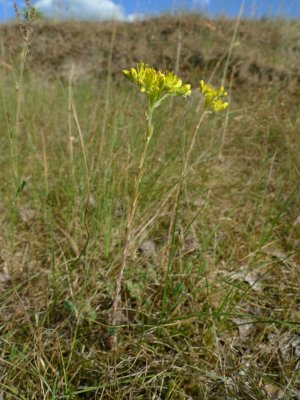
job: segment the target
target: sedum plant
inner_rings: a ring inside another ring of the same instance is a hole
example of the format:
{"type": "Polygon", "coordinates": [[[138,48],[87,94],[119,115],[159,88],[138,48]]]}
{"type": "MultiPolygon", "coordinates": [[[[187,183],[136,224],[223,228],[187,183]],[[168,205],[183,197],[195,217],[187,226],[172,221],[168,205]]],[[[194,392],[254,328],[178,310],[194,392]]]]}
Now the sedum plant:
{"type": "MultiPolygon", "coordinates": [[[[154,112],[166,98],[175,96],[186,97],[191,94],[190,84],[182,84],[182,80],[170,71],[158,71],[144,63],[140,62],[137,67],[122,71],[126,78],[138,85],[140,92],[145,94],[147,98],[146,119],[146,129],[144,139],[144,147],[141,156],[138,170],[135,182],[134,195],[132,205],[127,220],[124,245],[122,253],[121,263],[116,283],[116,287],[113,301],[111,321],[112,327],[115,327],[119,317],[119,308],[121,301],[120,296],[124,271],[125,270],[129,247],[131,240],[132,230],[132,226],[137,207],[141,184],[144,172],[144,167],[148,146],[154,131],[152,119],[154,112]]],[[[116,347],[116,335],[112,336],[112,347],[116,347]]]]}
{"type": "MultiPolygon", "coordinates": [[[[152,137],[154,129],[153,124],[153,113],[161,104],[166,98],[175,96],[184,97],[191,95],[191,88],[189,84],[183,84],[182,80],[171,71],[158,71],[144,63],[140,61],[136,67],[129,70],[122,71],[125,76],[139,87],[140,92],[145,94],[147,98],[146,117],[146,128],[144,138],[144,144],[135,181],[134,194],[131,208],[127,220],[124,243],[119,271],[118,273],[112,307],[111,320],[112,329],[114,330],[120,318],[121,290],[132,234],[132,227],[137,208],[140,191],[140,187],[143,179],[145,162],[149,143],[152,137]]],[[[199,84],[199,89],[203,96],[204,100],[203,102],[204,110],[194,132],[186,157],[178,187],[175,205],[177,207],[180,192],[183,180],[187,171],[188,160],[194,145],[196,136],[204,117],[207,113],[223,111],[228,107],[228,102],[223,102],[222,97],[228,96],[223,87],[215,89],[201,80],[199,84]]],[[[111,337],[111,348],[115,349],[117,346],[117,337],[115,333],[111,337]]],[[[172,217],[169,229],[169,234],[173,227],[174,219],[172,217]]],[[[169,266],[166,272],[165,280],[168,279],[169,266]]],[[[164,290],[164,298],[166,294],[164,290]]]]}
{"type": "Polygon", "coordinates": [[[212,112],[217,112],[225,110],[228,106],[229,104],[227,101],[223,102],[222,97],[226,97],[228,95],[223,86],[222,86],[218,89],[214,89],[213,87],[201,80],[199,83],[199,89],[202,94],[204,98],[204,109],[208,110],[212,112]]]}
{"type": "Polygon", "coordinates": [[[137,63],[137,68],[132,68],[129,70],[122,70],[123,74],[130,80],[138,85],[142,93],[146,93],[148,96],[149,104],[152,109],[157,108],[165,98],[171,95],[187,96],[191,94],[190,85],[188,84],[183,85],[182,80],[177,77],[173,72],[169,71],[161,72],[162,71],[157,71],[152,67],[147,66],[149,65],[142,63],[137,63]]]}

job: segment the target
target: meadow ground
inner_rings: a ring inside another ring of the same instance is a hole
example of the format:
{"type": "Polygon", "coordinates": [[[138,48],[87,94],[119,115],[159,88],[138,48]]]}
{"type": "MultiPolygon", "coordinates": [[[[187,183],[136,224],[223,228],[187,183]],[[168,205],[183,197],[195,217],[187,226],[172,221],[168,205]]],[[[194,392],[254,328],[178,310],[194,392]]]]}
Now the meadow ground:
{"type": "Polygon", "coordinates": [[[300,80],[299,59],[300,45],[299,22],[273,21],[211,21],[199,16],[189,15],[128,24],[34,23],[23,79],[20,52],[26,48],[17,24],[1,26],[0,131],[0,305],[0,392],[4,399],[213,399],[290,399],[300,399],[300,266],[299,261],[300,235],[299,186],[300,164],[300,80]],[[230,107],[226,112],[207,116],[197,136],[178,204],[173,235],[168,233],[179,180],[188,146],[201,114],[201,98],[196,89],[189,99],[175,98],[165,102],[156,114],[154,135],[149,150],[122,292],[123,310],[116,333],[110,326],[110,310],[121,256],[127,214],[131,206],[134,180],[143,143],[145,98],[119,71],[134,65],[139,59],[159,68],[169,67],[195,86],[201,78],[219,86],[223,78],[230,95],[230,107]],[[111,351],[108,345],[111,334],[118,334],[118,350],[111,351]],[[166,280],[166,264],[170,268],[166,280]]]}

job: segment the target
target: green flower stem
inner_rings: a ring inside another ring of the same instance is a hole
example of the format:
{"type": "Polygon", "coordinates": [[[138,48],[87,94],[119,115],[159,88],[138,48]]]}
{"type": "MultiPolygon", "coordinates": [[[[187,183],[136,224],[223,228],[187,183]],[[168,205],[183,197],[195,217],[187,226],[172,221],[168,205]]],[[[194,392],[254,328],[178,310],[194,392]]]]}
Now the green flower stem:
{"type": "Polygon", "coordinates": [[[165,253],[163,265],[164,265],[164,275],[162,284],[163,288],[162,303],[162,311],[161,316],[162,318],[165,311],[167,303],[167,297],[169,285],[169,276],[171,269],[171,258],[173,244],[173,240],[175,233],[176,224],[178,211],[178,207],[183,184],[187,174],[188,168],[188,164],[192,151],[193,150],[198,132],[208,111],[204,111],[201,115],[193,134],[190,145],[187,152],[181,173],[180,179],[177,188],[176,195],[171,214],[170,222],[168,232],[166,251],[165,253]]]}
{"type": "MultiPolygon", "coordinates": [[[[134,193],[133,201],[127,222],[125,236],[125,240],[122,255],[120,268],[119,273],[117,278],[116,287],[112,308],[112,316],[111,321],[112,327],[116,326],[118,320],[119,312],[119,305],[121,301],[121,297],[120,294],[123,280],[123,276],[125,268],[126,268],[128,252],[132,234],[132,227],[137,208],[138,200],[140,193],[140,187],[143,179],[144,173],[144,169],[145,161],[149,144],[153,134],[153,126],[152,119],[154,108],[149,101],[147,112],[146,111],[147,122],[144,145],[143,151],[140,160],[137,175],[136,174],[134,193]]],[[[117,337],[113,335],[113,347],[116,347],[116,343],[117,337]]]]}

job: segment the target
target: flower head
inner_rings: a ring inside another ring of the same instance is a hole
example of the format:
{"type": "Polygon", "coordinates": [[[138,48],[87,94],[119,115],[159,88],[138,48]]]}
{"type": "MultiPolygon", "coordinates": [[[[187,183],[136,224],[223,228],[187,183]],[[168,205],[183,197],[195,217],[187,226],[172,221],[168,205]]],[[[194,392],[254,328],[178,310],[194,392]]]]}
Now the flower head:
{"type": "Polygon", "coordinates": [[[177,77],[173,72],[167,71],[163,72],[157,71],[152,67],[147,66],[149,65],[142,63],[137,63],[137,67],[129,70],[122,70],[123,74],[130,80],[138,85],[142,93],[145,93],[149,96],[150,102],[153,106],[158,105],[163,98],[168,95],[177,95],[186,97],[191,94],[190,85],[188,84],[183,85],[182,80],[177,77]]]}
{"type": "Polygon", "coordinates": [[[202,94],[203,94],[204,98],[204,107],[210,110],[210,111],[217,112],[224,110],[228,107],[228,102],[224,101],[220,98],[228,96],[227,95],[224,88],[222,85],[219,89],[215,89],[201,80],[199,84],[199,89],[202,94]]]}

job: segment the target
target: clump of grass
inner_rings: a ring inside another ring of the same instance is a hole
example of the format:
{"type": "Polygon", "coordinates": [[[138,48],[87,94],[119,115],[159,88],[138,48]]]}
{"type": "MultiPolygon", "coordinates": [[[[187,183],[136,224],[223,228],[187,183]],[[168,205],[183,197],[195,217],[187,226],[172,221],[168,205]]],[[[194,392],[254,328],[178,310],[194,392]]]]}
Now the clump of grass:
{"type": "MultiPolygon", "coordinates": [[[[1,284],[2,349],[1,354],[1,389],[8,395],[18,393],[19,398],[56,398],[61,396],[93,398],[100,395],[113,398],[184,397],[223,399],[226,391],[237,397],[249,397],[257,390],[263,395],[265,385],[271,384],[282,391],[289,381],[288,397],[298,384],[294,370],[297,362],[291,350],[297,333],[297,255],[290,255],[297,249],[298,225],[293,225],[299,215],[297,191],[290,197],[297,184],[298,153],[292,144],[299,140],[296,114],[291,113],[288,102],[280,119],[277,104],[271,100],[273,95],[263,88],[244,104],[240,102],[240,112],[232,110],[222,160],[219,156],[222,123],[217,114],[201,125],[201,135],[196,135],[177,208],[177,219],[173,233],[166,307],[161,320],[161,303],[164,275],[161,266],[168,240],[167,235],[183,166],[200,115],[194,113],[200,99],[194,96],[184,108],[179,100],[172,105],[175,116],[170,116],[168,104],[163,105],[156,112],[156,125],[160,133],[153,136],[134,225],[133,245],[136,249],[145,240],[153,240],[159,261],[131,252],[123,282],[123,309],[122,334],[118,336],[118,351],[112,356],[108,350],[106,338],[115,281],[116,258],[123,250],[126,209],[130,210],[134,188],[135,166],[139,161],[143,145],[136,140],[144,128],[144,119],[137,120],[131,109],[143,114],[143,104],[127,87],[113,86],[107,134],[100,139],[98,135],[104,102],[98,96],[99,85],[77,83],[72,90],[83,132],[90,169],[91,202],[88,212],[90,239],[88,250],[76,265],[76,246],[80,251],[86,240],[84,221],[86,194],[86,174],[79,137],[74,129],[74,165],[75,186],[69,163],[68,88],[57,82],[47,83],[29,75],[24,82],[25,101],[23,111],[22,131],[31,133],[30,139],[23,134],[18,141],[23,150],[18,160],[25,176],[31,176],[15,205],[16,217],[12,234],[9,229],[10,220],[5,207],[11,205],[8,142],[4,141],[0,159],[1,193],[1,273],[8,271],[11,280],[1,284]],[[44,151],[48,162],[48,191],[44,182],[44,151]],[[244,367],[243,374],[236,377],[235,366],[244,367]],[[241,338],[243,323],[250,328],[241,338]],[[258,281],[261,285],[250,286],[251,278],[258,281]],[[98,159],[100,145],[105,158],[98,159]],[[104,217],[110,218],[109,224],[103,224],[104,217]],[[95,108],[97,118],[90,118],[95,108]]],[[[13,110],[14,79],[7,77],[0,87],[7,108],[13,110]]],[[[5,115],[2,110],[1,129],[5,131],[5,115]]]]}

